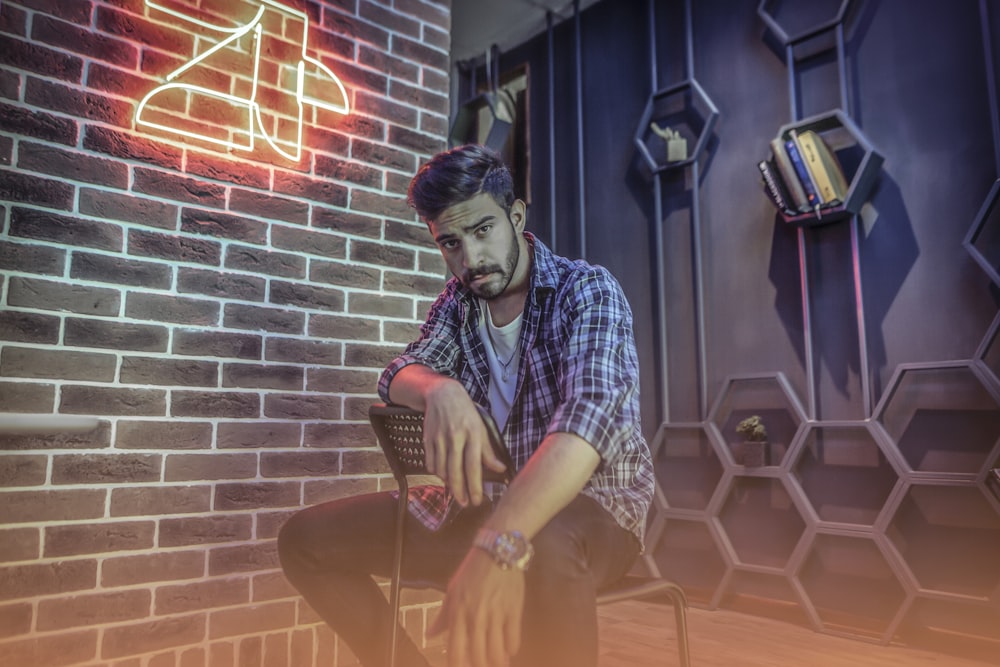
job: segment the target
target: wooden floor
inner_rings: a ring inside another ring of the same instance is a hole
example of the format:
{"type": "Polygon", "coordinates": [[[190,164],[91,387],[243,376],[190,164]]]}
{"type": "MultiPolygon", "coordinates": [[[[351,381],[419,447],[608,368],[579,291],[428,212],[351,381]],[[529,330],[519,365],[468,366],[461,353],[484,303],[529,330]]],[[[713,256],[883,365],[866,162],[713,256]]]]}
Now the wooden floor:
{"type": "MultiPolygon", "coordinates": [[[[960,667],[983,667],[1000,664],[1000,660],[988,663],[896,646],[885,646],[822,634],[795,624],[724,610],[709,611],[692,607],[688,612],[689,637],[692,667],[960,667]]],[[[600,649],[599,667],[620,667],[672,666],[679,665],[672,607],[668,605],[629,601],[599,607],[600,649]]]]}
{"type": "MultiPolygon", "coordinates": [[[[1000,661],[984,662],[896,646],[885,646],[823,634],[795,624],[731,611],[690,608],[688,612],[689,638],[692,667],[996,667],[1000,661]]],[[[676,667],[679,663],[672,606],[652,603],[629,601],[599,607],[600,667],[676,667]]],[[[448,661],[439,652],[428,655],[435,667],[446,667],[448,661]]]]}

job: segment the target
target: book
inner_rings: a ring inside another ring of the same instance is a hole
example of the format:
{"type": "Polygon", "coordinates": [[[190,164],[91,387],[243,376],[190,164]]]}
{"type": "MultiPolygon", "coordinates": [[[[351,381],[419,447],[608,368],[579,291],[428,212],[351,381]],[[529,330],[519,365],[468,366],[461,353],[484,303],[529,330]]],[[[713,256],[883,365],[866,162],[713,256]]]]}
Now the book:
{"type": "Polygon", "coordinates": [[[796,132],[794,129],[789,131],[789,137],[785,142],[785,149],[798,177],[798,179],[806,195],[809,207],[819,216],[822,203],[815,185],[802,157],[797,144],[796,137],[796,132]]]}
{"type": "Polygon", "coordinates": [[[761,173],[765,192],[778,209],[790,215],[794,215],[796,210],[792,208],[790,196],[785,186],[777,172],[775,165],[770,160],[762,160],[758,162],[758,168],[761,173]]]}
{"type": "Polygon", "coordinates": [[[810,209],[807,197],[799,181],[793,165],[789,159],[784,146],[784,142],[779,138],[774,138],[770,142],[773,163],[777,168],[779,175],[787,190],[791,200],[793,211],[804,212],[810,209]]]}
{"type": "Polygon", "coordinates": [[[848,188],[847,182],[838,160],[820,135],[810,129],[798,133],[798,141],[802,156],[815,182],[824,205],[840,204],[844,201],[848,188]]]}

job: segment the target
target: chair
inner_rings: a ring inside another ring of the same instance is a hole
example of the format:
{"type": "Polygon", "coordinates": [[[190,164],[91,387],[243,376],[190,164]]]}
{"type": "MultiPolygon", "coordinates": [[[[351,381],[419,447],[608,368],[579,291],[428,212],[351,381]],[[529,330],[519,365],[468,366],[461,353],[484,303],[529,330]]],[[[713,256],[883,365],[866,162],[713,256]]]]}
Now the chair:
{"type": "MultiPolygon", "coordinates": [[[[422,430],[423,416],[420,412],[400,406],[377,404],[370,408],[369,415],[372,426],[398,485],[401,498],[407,498],[410,476],[428,474],[425,465],[422,430]]],[[[676,583],[661,579],[628,575],[607,588],[598,591],[597,604],[602,605],[631,599],[645,599],[664,594],[670,598],[674,609],[680,664],[684,667],[690,666],[686,620],[687,599],[683,591],[676,583]]],[[[413,588],[435,588],[442,591],[441,585],[430,582],[401,582],[401,571],[404,522],[407,512],[407,503],[400,502],[396,521],[393,565],[391,574],[389,602],[393,620],[388,650],[390,667],[395,667],[399,609],[399,592],[402,585],[413,588]]],[[[480,408],[493,451],[507,466],[507,471],[513,471],[513,465],[498,429],[489,413],[480,408]]],[[[509,482],[509,472],[501,475],[484,468],[484,481],[509,482]]]]}

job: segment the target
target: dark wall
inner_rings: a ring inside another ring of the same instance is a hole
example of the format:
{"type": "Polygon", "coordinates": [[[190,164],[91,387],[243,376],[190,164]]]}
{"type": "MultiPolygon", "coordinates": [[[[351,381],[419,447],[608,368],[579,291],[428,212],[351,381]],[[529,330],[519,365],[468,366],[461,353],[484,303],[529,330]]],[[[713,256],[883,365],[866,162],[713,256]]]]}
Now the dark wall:
{"type": "MultiPolygon", "coordinates": [[[[683,1],[655,2],[656,89],[694,75],[721,114],[696,172],[690,167],[662,174],[662,220],[655,219],[653,179],[631,140],[653,88],[649,8],[646,2],[600,2],[583,13],[583,152],[577,146],[573,20],[555,27],[555,81],[549,81],[546,34],[503,56],[505,68],[527,62],[530,69],[531,228],[548,241],[552,198],[556,205],[556,250],[605,265],[621,280],[634,308],[642,368],[644,424],[653,446],[668,454],[658,462],[661,486],[702,487],[692,520],[668,504],[651,523],[652,536],[687,535],[677,546],[652,545],[653,558],[663,569],[678,565],[672,554],[683,552],[689,563],[719,562],[718,574],[677,570],[712,605],[734,600],[733,581],[772,577],[774,585],[755,585],[753,596],[800,605],[814,626],[827,628],[824,597],[844,590],[825,562],[855,549],[857,560],[881,563],[874,570],[846,575],[864,598],[867,580],[886,579],[889,601],[879,601],[881,619],[855,628],[861,634],[890,637],[898,627],[923,628],[939,623],[947,605],[921,599],[917,562],[959,571],[961,565],[937,555],[906,553],[903,542],[932,544],[933,534],[911,526],[954,522],[959,535],[985,555],[1000,547],[998,505],[984,492],[982,472],[1000,458],[995,425],[963,434],[979,442],[968,466],[945,445],[927,444],[962,474],[920,477],[921,469],[873,414],[903,364],[968,362],[967,366],[919,380],[926,394],[951,393],[950,378],[959,377],[958,391],[985,394],[989,424],[997,424],[996,375],[975,359],[1000,305],[998,291],[962,244],[997,175],[980,4],[973,0],[856,0],[845,18],[845,102],[830,34],[796,47],[792,98],[784,46],[757,15],[757,0],[698,0],[692,3],[692,61],[687,60],[683,1]],[[783,124],[842,106],[886,161],[860,218],[802,230],[783,223],[763,194],[755,165],[783,124]],[[727,440],[731,423],[708,420],[710,409],[736,410],[745,377],[768,376],[789,403],[815,404],[815,415],[792,416],[783,452],[810,452],[825,481],[807,480],[813,459],[787,457],[776,483],[760,493],[761,509],[747,511],[767,535],[780,503],[791,509],[788,566],[769,575],[750,574],[726,519],[744,516],[730,507],[739,493],[752,506],[756,481],[717,443],[727,440]],[[846,506],[868,477],[844,477],[836,464],[861,470],[863,457],[873,457],[885,495],[872,501],[861,548],[850,540],[813,534],[839,531],[841,524],[826,521],[817,494],[846,506]],[[669,466],[687,461],[670,440],[684,422],[701,438],[703,459],[692,468],[703,480],[680,477],[669,483],[669,466]],[[821,442],[838,438],[845,422],[858,442],[856,460],[831,464],[821,442]],[[943,508],[954,502],[947,477],[977,514],[975,532],[948,508],[938,517],[921,500],[943,508]],[[668,378],[660,377],[658,311],[662,304],[668,314],[668,378]],[[662,225],[667,280],[662,289],[656,283],[655,225],[662,225]],[[803,301],[811,307],[813,386],[808,382],[803,301]],[[586,249],[581,246],[578,172],[583,159],[586,249]],[[695,275],[700,266],[704,289],[704,330],[698,329],[695,275]],[[556,190],[549,190],[549,138],[554,131],[556,190]],[[695,260],[694,197],[700,206],[700,265],[695,260]],[[857,233],[861,292],[856,290],[851,228],[857,233]],[[665,380],[669,390],[669,423],[664,427],[660,392],[665,380]],[[555,87],[554,129],[549,131],[548,86],[555,87]],[[705,375],[699,373],[699,333],[705,338],[705,375]],[[863,358],[869,366],[870,401],[864,401],[863,358]],[[859,309],[867,342],[859,335],[859,309]],[[705,554],[690,545],[701,540],[705,554]]],[[[834,14],[840,2],[768,2],[792,33],[834,14]]],[[[990,39],[1000,41],[1000,6],[988,1],[990,39]]],[[[984,566],[982,581],[1000,583],[995,566],[984,566]]],[[[857,602],[844,602],[840,612],[865,614],[857,602]]],[[[1000,620],[996,599],[986,607],[989,618],[1000,620]]],[[[991,71],[1000,65],[995,43],[991,71]]]]}
{"type": "MultiPolygon", "coordinates": [[[[875,403],[899,363],[971,358],[997,310],[997,297],[961,244],[996,175],[978,4],[971,0],[949,4],[876,0],[857,4],[847,23],[848,112],[887,161],[865,217],[860,247],[866,329],[875,403]]],[[[752,166],[768,153],[767,143],[792,117],[783,47],[765,30],[754,1],[702,0],[693,4],[693,73],[721,113],[701,169],[700,188],[709,408],[728,375],[782,370],[803,399],[808,392],[804,369],[798,233],[775,217],[752,166]]],[[[587,259],[608,266],[624,284],[634,307],[644,370],[656,368],[656,304],[651,179],[631,140],[651,90],[649,11],[646,2],[602,2],[582,14],[585,184],[587,259]]],[[[545,34],[504,58],[505,66],[527,61],[531,72],[531,225],[548,240],[550,197],[556,196],[558,250],[570,256],[580,256],[573,20],[555,28],[556,194],[549,193],[547,44],[545,34]]],[[[817,384],[818,418],[861,419],[858,336],[849,223],[811,229],[806,240],[817,384]]],[[[696,344],[691,227],[691,174],[685,169],[663,176],[663,223],[668,262],[671,420],[698,420],[696,344]]],[[[836,64],[831,53],[806,54],[798,64],[796,112],[801,118],[840,106],[836,64]]],[[[682,2],[657,2],[658,88],[685,78],[684,10],[682,2]]],[[[643,377],[644,409],[653,431],[658,420],[658,394],[655,379],[643,377]]]]}

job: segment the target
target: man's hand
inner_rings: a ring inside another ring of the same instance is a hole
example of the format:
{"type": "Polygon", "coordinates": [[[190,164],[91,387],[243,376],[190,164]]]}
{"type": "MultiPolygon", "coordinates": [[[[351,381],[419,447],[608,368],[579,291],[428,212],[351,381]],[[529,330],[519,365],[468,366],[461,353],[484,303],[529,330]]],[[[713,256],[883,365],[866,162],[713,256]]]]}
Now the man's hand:
{"type": "Polygon", "coordinates": [[[505,667],[520,648],[521,623],[524,595],[524,573],[515,569],[503,570],[483,551],[473,548],[467,555],[449,583],[442,609],[429,630],[431,636],[447,631],[448,667],[505,667]]]}
{"type": "Polygon", "coordinates": [[[505,466],[495,455],[489,445],[488,435],[478,410],[466,391],[458,382],[444,377],[429,385],[424,397],[424,442],[427,469],[442,479],[459,504],[465,506],[469,503],[479,505],[483,499],[482,466],[498,472],[505,471],[505,466]]]}

